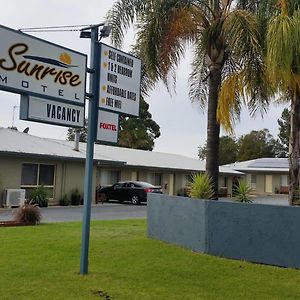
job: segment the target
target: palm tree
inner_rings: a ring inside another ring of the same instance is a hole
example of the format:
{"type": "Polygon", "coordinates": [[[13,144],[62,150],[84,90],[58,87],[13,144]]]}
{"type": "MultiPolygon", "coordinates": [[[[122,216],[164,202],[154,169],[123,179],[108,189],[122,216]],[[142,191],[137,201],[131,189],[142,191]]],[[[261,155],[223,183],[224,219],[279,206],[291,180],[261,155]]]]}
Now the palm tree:
{"type": "Polygon", "coordinates": [[[219,148],[220,119],[229,131],[244,102],[242,96],[249,94],[249,107],[255,109],[259,100],[264,110],[267,103],[267,93],[261,93],[260,87],[264,85],[265,80],[263,70],[263,64],[260,58],[259,35],[259,28],[257,19],[253,13],[257,8],[259,1],[207,0],[118,0],[108,14],[108,20],[113,25],[112,40],[116,47],[120,47],[126,31],[132,24],[136,25],[137,37],[134,51],[142,60],[148,76],[148,85],[153,86],[158,80],[162,80],[170,89],[170,80],[174,85],[176,81],[176,69],[188,46],[193,47],[193,56],[192,71],[190,77],[190,97],[192,101],[198,101],[203,109],[207,106],[207,147],[206,170],[213,183],[213,198],[217,199],[218,188],[219,148]],[[224,80],[228,83],[223,89],[222,85],[224,80]]]}
{"type": "Polygon", "coordinates": [[[278,3],[277,15],[269,20],[267,35],[267,62],[270,79],[277,91],[283,94],[285,100],[291,102],[290,117],[291,126],[289,142],[289,176],[290,180],[289,199],[290,205],[297,204],[296,201],[299,197],[299,186],[300,174],[299,161],[300,151],[299,147],[300,139],[300,0],[280,0],[278,3]]]}

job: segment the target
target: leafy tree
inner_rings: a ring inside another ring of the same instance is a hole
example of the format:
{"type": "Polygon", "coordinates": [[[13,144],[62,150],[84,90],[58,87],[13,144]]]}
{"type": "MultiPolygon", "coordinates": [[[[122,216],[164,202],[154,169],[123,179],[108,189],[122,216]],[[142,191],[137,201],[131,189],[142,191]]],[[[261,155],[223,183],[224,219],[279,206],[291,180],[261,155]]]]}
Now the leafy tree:
{"type": "Polygon", "coordinates": [[[300,177],[300,168],[299,164],[300,146],[299,144],[300,140],[300,5],[299,0],[279,0],[277,12],[276,16],[270,19],[268,24],[266,40],[267,44],[267,53],[266,60],[270,79],[275,89],[283,94],[286,100],[291,102],[290,136],[289,141],[290,145],[289,150],[289,174],[290,180],[289,203],[293,205],[298,196],[300,177]]]}
{"type": "Polygon", "coordinates": [[[264,129],[259,131],[252,131],[248,134],[241,136],[238,142],[239,144],[239,150],[237,158],[238,161],[242,161],[266,157],[276,157],[276,141],[270,133],[268,129],[264,129]]]}
{"type": "Polygon", "coordinates": [[[122,147],[132,148],[152,151],[154,146],[154,140],[160,136],[160,126],[153,120],[150,112],[148,111],[149,107],[148,103],[144,101],[143,97],[141,97],[140,106],[140,114],[138,118],[130,117],[120,117],[120,129],[119,140],[118,145],[122,147]]]}
{"type": "MultiPolygon", "coordinates": [[[[222,136],[221,138],[220,136],[219,151],[219,165],[223,165],[231,163],[236,162],[237,158],[238,150],[238,144],[235,139],[229,136],[222,136]]],[[[206,143],[203,147],[199,147],[199,150],[198,155],[200,159],[206,159],[207,150],[206,143]]]]}
{"type": "Polygon", "coordinates": [[[76,140],[75,139],[75,132],[78,131],[79,131],[79,142],[87,142],[87,119],[85,119],[84,122],[84,127],[78,128],[74,128],[72,127],[68,128],[67,135],[67,140],[72,141],[76,140]]]}
{"type": "MultiPolygon", "coordinates": [[[[154,146],[154,140],[160,136],[160,126],[153,120],[150,112],[148,111],[149,105],[144,100],[141,96],[140,105],[140,113],[139,117],[128,117],[120,116],[119,141],[117,146],[139,149],[152,151],[154,146]]],[[[69,128],[67,134],[67,140],[73,141],[75,138],[75,131],[79,130],[80,135],[79,142],[87,142],[87,119],[85,119],[84,127],[80,128],[69,128]]]]}
{"type": "Polygon", "coordinates": [[[108,14],[108,22],[113,25],[111,37],[115,46],[120,47],[126,31],[129,26],[136,23],[137,30],[135,51],[142,60],[148,77],[148,84],[152,86],[161,79],[169,87],[169,78],[172,78],[175,85],[176,69],[180,60],[184,55],[185,46],[190,45],[194,46],[193,69],[190,79],[191,84],[190,93],[191,99],[198,101],[203,108],[207,106],[208,123],[207,128],[207,147],[206,170],[213,183],[213,198],[217,198],[218,192],[219,152],[219,141],[220,125],[217,115],[227,125],[234,116],[228,110],[228,103],[235,102],[234,113],[239,112],[240,108],[239,104],[236,100],[246,93],[250,95],[252,105],[257,100],[265,101],[265,96],[259,92],[265,80],[258,71],[261,64],[259,42],[258,21],[250,11],[256,9],[252,1],[239,0],[235,1],[227,0],[223,1],[175,0],[146,1],[142,0],[118,0],[108,14]],[[226,86],[221,85],[224,79],[228,79],[226,86]],[[251,4],[249,9],[246,4],[251,4]]]}
{"type": "Polygon", "coordinates": [[[288,156],[289,146],[290,123],[290,114],[288,109],[286,108],[282,111],[281,118],[277,120],[279,127],[279,132],[278,136],[279,140],[279,156],[282,157],[286,157],[288,156]]]}
{"type": "Polygon", "coordinates": [[[236,161],[237,159],[238,149],[238,145],[235,139],[230,137],[231,136],[224,136],[220,138],[220,148],[219,155],[220,165],[222,165],[232,163],[236,161]]]}
{"type": "Polygon", "coordinates": [[[198,149],[198,156],[200,160],[205,160],[207,155],[207,146],[205,143],[203,146],[199,146],[198,149]]]}

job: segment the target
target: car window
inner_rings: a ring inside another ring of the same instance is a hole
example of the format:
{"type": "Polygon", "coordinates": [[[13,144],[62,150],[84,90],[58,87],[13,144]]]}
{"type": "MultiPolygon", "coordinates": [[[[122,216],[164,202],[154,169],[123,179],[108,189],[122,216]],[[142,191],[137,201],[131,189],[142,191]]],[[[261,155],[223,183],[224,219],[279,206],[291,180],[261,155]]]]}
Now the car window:
{"type": "Polygon", "coordinates": [[[138,186],[137,184],[138,187],[149,188],[153,188],[154,186],[152,184],[145,182],[139,182],[138,186]]]}
{"type": "Polygon", "coordinates": [[[125,183],[116,183],[114,186],[114,188],[119,188],[125,185],[123,184],[125,183]]]}
{"type": "Polygon", "coordinates": [[[124,186],[125,187],[132,188],[136,186],[131,182],[127,182],[129,183],[125,183],[124,186]]]}

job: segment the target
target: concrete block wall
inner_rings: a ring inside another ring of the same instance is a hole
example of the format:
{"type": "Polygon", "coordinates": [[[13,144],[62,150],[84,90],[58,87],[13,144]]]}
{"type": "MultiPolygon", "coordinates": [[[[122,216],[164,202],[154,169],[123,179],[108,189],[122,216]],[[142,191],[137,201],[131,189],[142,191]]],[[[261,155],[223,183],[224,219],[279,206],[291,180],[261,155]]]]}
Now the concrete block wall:
{"type": "Polygon", "coordinates": [[[199,252],[205,252],[205,208],[204,210],[205,202],[203,201],[194,201],[191,206],[191,199],[182,197],[164,195],[157,197],[153,194],[149,192],[147,202],[147,211],[148,233],[149,236],[160,240],[183,246],[199,252]]]}
{"type": "Polygon", "coordinates": [[[149,194],[147,207],[148,225],[148,233],[149,237],[161,240],[191,249],[195,251],[230,258],[245,260],[260,263],[287,267],[300,268],[300,207],[289,207],[257,204],[235,203],[221,201],[201,200],[163,195],[149,194]]]}

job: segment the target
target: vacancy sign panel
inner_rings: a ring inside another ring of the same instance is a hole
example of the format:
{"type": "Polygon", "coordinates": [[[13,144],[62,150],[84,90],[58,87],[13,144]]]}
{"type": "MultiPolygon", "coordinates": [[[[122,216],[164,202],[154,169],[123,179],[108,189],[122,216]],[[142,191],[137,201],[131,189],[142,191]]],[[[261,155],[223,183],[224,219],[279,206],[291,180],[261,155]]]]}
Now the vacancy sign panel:
{"type": "Polygon", "coordinates": [[[35,97],[22,95],[21,97],[20,110],[20,119],[25,120],[34,121],[42,123],[52,124],[61,126],[72,127],[84,127],[84,107],[68,103],[63,103],[47,99],[43,99],[35,97]]]}
{"type": "Polygon", "coordinates": [[[140,89],[141,77],[141,60],[133,56],[101,43],[100,46],[101,55],[100,78],[100,89],[99,108],[125,114],[129,115],[138,116],[139,114],[140,89]]]}
{"type": "Polygon", "coordinates": [[[63,102],[71,102],[84,105],[85,99],[86,65],[87,57],[86,55],[32,36],[23,33],[0,25],[0,89],[15,93],[24,94],[45,98],[53,98],[63,102]]]}
{"type": "Polygon", "coordinates": [[[98,141],[112,143],[117,143],[118,141],[119,121],[119,115],[115,113],[110,112],[101,110],[98,110],[97,136],[96,139],[98,141]]]}

